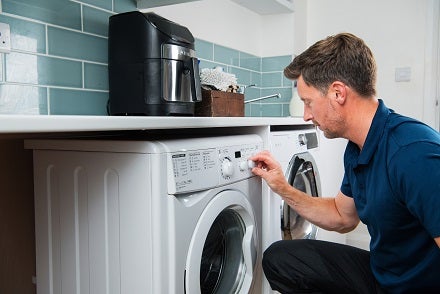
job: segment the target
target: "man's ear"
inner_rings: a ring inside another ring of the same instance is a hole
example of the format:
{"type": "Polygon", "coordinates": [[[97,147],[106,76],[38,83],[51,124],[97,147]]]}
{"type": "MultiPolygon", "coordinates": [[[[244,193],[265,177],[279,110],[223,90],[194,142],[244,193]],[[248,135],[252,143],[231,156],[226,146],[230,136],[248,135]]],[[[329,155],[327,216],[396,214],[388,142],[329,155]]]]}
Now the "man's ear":
{"type": "Polygon", "coordinates": [[[334,96],[336,102],[342,105],[345,103],[347,95],[347,89],[344,83],[343,83],[339,81],[336,81],[331,84],[330,88],[334,96]]]}

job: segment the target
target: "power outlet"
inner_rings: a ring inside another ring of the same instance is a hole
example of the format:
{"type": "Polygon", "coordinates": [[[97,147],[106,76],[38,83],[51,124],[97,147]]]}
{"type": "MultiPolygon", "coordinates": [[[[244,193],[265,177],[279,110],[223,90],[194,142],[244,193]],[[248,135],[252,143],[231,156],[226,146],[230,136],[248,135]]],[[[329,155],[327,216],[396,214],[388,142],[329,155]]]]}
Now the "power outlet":
{"type": "Polygon", "coordinates": [[[0,23],[0,52],[5,53],[10,53],[11,51],[11,45],[10,28],[9,24],[4,23],[0,23]]]}

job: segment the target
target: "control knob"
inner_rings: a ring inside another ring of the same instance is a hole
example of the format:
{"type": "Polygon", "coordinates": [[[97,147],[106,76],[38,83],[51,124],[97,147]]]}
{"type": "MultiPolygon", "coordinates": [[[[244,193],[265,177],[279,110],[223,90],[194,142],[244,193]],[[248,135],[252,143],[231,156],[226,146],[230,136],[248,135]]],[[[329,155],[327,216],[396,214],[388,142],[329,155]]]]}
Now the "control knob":
{"type": "Polygon", "coordinates": [[[255,165],[254,161],[250,160],[246,160],[248,161],[242,161],[239,163],[239,167],[241,171],[244,171],[248,169],[251,169],[256,166],[255,165]]]}
{"type": "Polygon", "coordinates": [[[223,177],[227,178],[232,176],[234,172],[233,164],[231,160],[228,158],[224,158],[221,165],[221,172],[223,176],[223,177]]]}

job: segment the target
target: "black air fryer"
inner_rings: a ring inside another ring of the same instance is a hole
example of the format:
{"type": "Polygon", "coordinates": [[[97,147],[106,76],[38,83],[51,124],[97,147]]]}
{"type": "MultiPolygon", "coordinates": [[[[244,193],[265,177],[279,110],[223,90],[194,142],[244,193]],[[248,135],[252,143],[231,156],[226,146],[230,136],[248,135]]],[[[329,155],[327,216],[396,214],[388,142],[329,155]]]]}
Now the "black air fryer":
{"type": "Polygon", "coordinates": [[[109,21],[109,98],[108,111],[110,115],[136,115],[159,116],[194,116],[194,103],[201,100],[201,91],[198,60],[195,56],[194,43],[194,37],[187,28],[166,19],[154,13],[143,13],[135,11],[110,16],[109,21]]]}

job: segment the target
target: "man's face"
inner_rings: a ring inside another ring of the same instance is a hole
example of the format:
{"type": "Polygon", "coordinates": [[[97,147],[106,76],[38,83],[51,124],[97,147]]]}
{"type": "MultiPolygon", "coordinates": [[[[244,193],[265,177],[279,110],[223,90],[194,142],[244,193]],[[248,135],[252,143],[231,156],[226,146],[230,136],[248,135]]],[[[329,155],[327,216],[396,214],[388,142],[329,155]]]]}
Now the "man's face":
{"type": "Polygon", "coordinates": [[[301,75],[297,81],[297,89],[300,97],[304,104],[304,112],[303,119],[306,121],[312,121],[317,127],[323,131],[326,138],[334,138],[341,137],[344,125],[344,121],[337,109],[338,105],[334,98],[335,94],[330,88],[325,96],[322,92],[315,88],[306,84],[301,75]]]}

